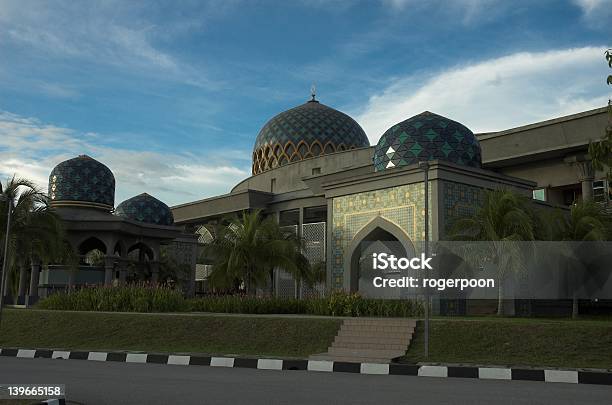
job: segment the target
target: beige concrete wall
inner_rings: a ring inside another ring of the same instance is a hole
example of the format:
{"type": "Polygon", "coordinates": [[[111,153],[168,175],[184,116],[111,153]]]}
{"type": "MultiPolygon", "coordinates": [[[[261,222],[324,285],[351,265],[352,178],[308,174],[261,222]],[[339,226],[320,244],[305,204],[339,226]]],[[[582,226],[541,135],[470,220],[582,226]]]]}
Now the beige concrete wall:
{"type": "Polygon", "coordinates": [[[557,158],[558,159],[548,159],[531,163],[527,163],[520,165],[504,167],[498,171],[510,176],[531,180],[537,183],[537,188],[550,187],[556,187],[578,183],[579,181],[577,169],[557,158]]]}
{"type": "Polygon", "coordinates": [[[319,168],[321,174],[327,174],[345,170],[351,168],[368,164],[372,164],[373,147],[367,147],[358,149],[335,153],[288,164],[262,173],[248,178],[239,183],[232,189],[232,193],[248,189],[271,192],[271,187],[272,179],[275,179],[274,193],[284,193],[308,188],[301,179],[313,175],[313,169],[319,168]]]}
{"type": "MultiPolygon", "coordinates": [[[[562,188],[580,185],[580,173],[578,169],[564,161],[567,156],[586,154],[590,142],[601,138],[608,121],[607,109],[605,107],[496,133],[477,134],[482,149],[483,167],[511,176],[526,179],[537,183],[537,188],[546,188],[547,201],[558,204],[563,204],[563,193],[562,188]]],[[[595,179],[605,178],[604,172],[596,172],[595,179]]]]}

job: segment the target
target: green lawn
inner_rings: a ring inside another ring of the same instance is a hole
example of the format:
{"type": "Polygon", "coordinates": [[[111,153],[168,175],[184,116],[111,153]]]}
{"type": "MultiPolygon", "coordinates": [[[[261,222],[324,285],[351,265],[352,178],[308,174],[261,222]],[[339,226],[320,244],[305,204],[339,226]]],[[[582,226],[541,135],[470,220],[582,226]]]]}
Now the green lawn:
{"type": "MultiPolygon", "coordinates": [[[[333,319],[163,314],[134,314],[24,310],[9,309],[4,311],[0,336],[0,347],[44,348],[105,351],[126,350],[167,353],[198,353],[224,355],[269,356],[305,358],[312,354],[325,352],[337,333],[341,320],[333,319]]],[[[436,318],[431,321],[430,362],[475,364],[602,368],[612,368],[612,320],[558,320],[515,318],[468,318],[436,318]]],[[[423,361],[423,323],[419,322],[416,335],[403,361],[412,363],[423,361]]]]}
{"type": "MultiPolygon", "coordinates": [[[[553,320],[525,318],[464,318],[462,319],[435,319],[431,321],[430,334],[430,351],[429,362],[481,364],[541,366],[584,368],[612,368],[612,320],[553,320]]],[[[417,332],[403,361],[411,363],[425,361],[423,354],[424,337],[423,332],[423,322],[418,322],[417,332]]]]}
{"type": "Polygon", "coordinates": [[[120,314],[25,310],[8,309],[3,312],[2,327],[0,331],[0,347],[45,348],[60,348],[86,350],[126,350],[168,353],[183,353],[229,354],[295,357],[303,358],[315,353],[325,352],[337,333],[341,321],[329,319],[310,319],[202,316],[140,314],[120,314]]]}

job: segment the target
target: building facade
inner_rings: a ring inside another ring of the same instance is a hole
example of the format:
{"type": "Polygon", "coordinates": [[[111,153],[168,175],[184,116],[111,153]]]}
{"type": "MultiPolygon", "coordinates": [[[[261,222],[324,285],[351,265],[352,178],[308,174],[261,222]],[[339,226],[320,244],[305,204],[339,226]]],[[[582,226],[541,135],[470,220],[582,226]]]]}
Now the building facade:
{"type": "Polygon", "coordinates": [[[181,286],[187,295],[194,295],[197,239],[193,234],[185,234],[181,227],[175,226],[172,212],[167,205],[146,193],[135,196],[121,203],[115,208],[115,179],[111,170],[102,163],[86,155],[82,155],[57,164],[49,176],[49,196],[51,209],[57,213],[65,228],[67,241],[74,253],[73,263],[51,264],[33,261],[29,279],[24,268],[21,269],[16,297],[12,297],[8,282],[4,292],[5,302],[32,305],[39,299],[55,291],[62,291],[69,288],[91,285],[116,285],[128,282],[159,282],[163,266],[171,255],[172,266],[183,269],[185,274],[181,274],[181,286]]]}
{"type": "MultiPolygon", "coordinates": [[[[593,198],[606,203],[610,198],[604,174],[593,171],[587,155],[588,143],[601,138],[607,122],[606,107],[496,133],[473,134],[467,127],[453,120],[428,112],[421,113],[391,127],[380,138],[377,145],[371,146],[362,128],[350,117],[319,102],[314,98],[306,103],[275,116],[263,127],[256,139],[253,154],[253,175],[238,183],[229,193],[172,207],[175,224],[198,234],[202,243],[210,239],[210,228],[228,216],[247,210],[260,210],[266,215],[275,217],[281,225],[294,232],[304,241],[306,254],[313,263],[325,262],[327,282],[315,292],[297,288],[287,273],[277,272],[277,294],[285,296],[304,295],[333,290],[355,291],[368,296],[366,277],[359,269],[369,242],[382,241],[398,242],[407,253],[425,239],[425,197],[429,203],[429,240],[444,240],[455,219],[475,212],[483,197],[483,190],[505,187],[532,197],[540,204],[566,206],[581,198],[593,198]],[[424,171],[419,162],[428,162],[429,194],[425,196],[424,171]]],[[[201,266],[198,279],[205,279],[206,269],[201,266]]]]}

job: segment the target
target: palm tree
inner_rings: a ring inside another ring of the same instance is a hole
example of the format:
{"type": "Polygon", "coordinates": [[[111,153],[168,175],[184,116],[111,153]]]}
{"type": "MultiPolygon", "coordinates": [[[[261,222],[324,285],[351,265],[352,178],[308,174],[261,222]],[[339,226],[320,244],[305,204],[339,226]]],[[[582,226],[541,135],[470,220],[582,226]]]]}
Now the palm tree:
{"type": "Polygon", "coordinates": [[[160,253],[160,262],[158,283],[162,284],[166,284],[180,287],[181,288],[185,288],[184,284],[188,281],[191,270],[189,264],[180,263],[175,255],[173,255],[167,246],[162,246],[160,253]]]}
{"type": "MultiPolygon", "coordinates": [[[[583,265],[584,259],[578,250],[581,244],[569,243],[572,242],[595,242],[608,240],[610,233],[610,226],[612,223],[612,218],[606,211],[602,205],[592,201],[580,201],[572,205],[570,211],[569,215],[557,215],[556,219],[553,223],[553,238],[562,241],[567,242],[563,251],[567,256],[565,262],[579,265],[583,265]]],[[[577,282],[573,282],[572,285],[574,289],[572,300],[572,318],[578,318],[578,300],[576,294],[577,282]]]]}
{"type": "MultiPolygon", "coordinates": [[[[6,277],[6,285],[15,287],[17,273],[23,290],[28,267],[34,262],[44,263],[73,261],[73,255],[68,243],[66,243],[65,235],[60,218],[50,209],[48,197],[30,180],[14,177],[6,182],[5,188],[0,185],[0,192],[10,200],[13,204],[9,244],[8,269],[6,277]]],[[[3,241],[5,237],[7,210],[7,205],[3,204],[0,208],[0,230],[3,241]]],[[[3,250],[1,254],[3,259],[5,253],[3,250]]]]}
{"type": "Polygon", "coordinates": [[[297,279],[310,280],[310,264],[306,258],[301,252],[301,246],[297,238],[282,230],[276,222],[271,218],[264,219],[259,211],[248,212],[244,211],[240,217],[235,217],[227,220],[225,225],[215,229],[212,242],[205,247],[203,254],[214,263],[209,278],[213,286],[220,288],[238,290],[242,284],[247,294],[251,294],[253,288],[272,281],[273,268],[281,268],[289,272],[297,279]]]}
{"type": "Polygon", "coordinates": [[[474,216],[461,218],[454,223],[451,232],[451,240],[459,240],[488,242],[484,244],[478,244],[479,254],[468,254],[464,256],[469,260],[477,260],[477,258],[484,258],[496,265],[498,273],[498,304],[497,315],[504,315],[504,296],[503,281],[507,274],[524,270],[522,253],[518,241],[532,241],[535,237],[535,229],[533,215],[530,209],[528,197],[506,189],[486,190],[483,206],[478,208],[474,216]]]}

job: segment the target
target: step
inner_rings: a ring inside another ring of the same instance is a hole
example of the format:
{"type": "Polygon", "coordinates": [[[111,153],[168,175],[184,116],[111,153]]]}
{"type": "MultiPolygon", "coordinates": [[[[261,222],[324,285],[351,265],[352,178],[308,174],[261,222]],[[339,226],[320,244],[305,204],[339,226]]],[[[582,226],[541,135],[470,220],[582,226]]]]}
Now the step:
{"type": "Polygon", "coordinates": [[[400,323],[378,322],[361,322],[347,321],[343,321],[343,325],[352,326],[375,327],[396,327],[403,328],[410,327],[414,327],[417,325],[413,322],[400,323]]]}
{"type": "Polygon", "coordinates": [[[357,324],[374,325],[385,324],[397,326],[410,325],[416,325],[416,320],[408,319],[379,318],[370,319],[368,318],[351,318],[349,319],[344,319],[343,322],[347,324],[357,324]]]}
{"type": "Polygon", "coordinates": [[[344,320],[337,334],[327,352],[311,356],[310,359],[315,360],[341,361],[365,363],[389,363],[392,359],[403,356],[408,348],[416,327],[415,319],[391,318],[351,318],[344,320]]]}
{"type": "Polygon", "coordinates": [[[394,332],[411,333],[414,331],[414,327],[407,326],[401,327],[382,325],[378,326],[370,325],[364,325],[342,324],[341,327],[342,330],[366,331],[370,331],[377,332],[381,331],[388,332],[394,332]]]}
{"type": "Polygon", "coordinates": [[[354,342],[377,343],[402,344],[408,344],[411,339],[413,335],[408,334],[399,336],[383,336],[377,335],[367,336],[344,334],[337,334],[335,340],[340,341],[354,342]]]}
{"type": "Polygon", "coordinates": [[[358,357],[381,358],[387,358],[391,359],[397,357],[399,357],[405,354],[405,350],[396,350],[374,349],[349,349],[343,348],[329,347],[327,354],[334,356],[358,357]]]}
{"type": "Polygon", "coordinates": [[[359,336],[339,336],[339,335],[335,337],[334,342],[343,343],[354,343],[389,344],[397,344],[406,346],[410,343],[412,336],[403,336],[400,338],[381,338],[378,336],[367,337],[359,336]]]}
{"type": "Polygon", "coordinates": [[[383,317],[348,317],[343,319],[345,321],[358,322],[416,322],[418,319],[410,318],[403,318],[383,317]]]}
{"type": "Polygon", "coordinates": [[[408,346],[409,345],[403,344],[374,343],[370,343],[358,342],[359,343],[351,342],[339,342],[335,341],[332,343],[332,347],[339,348],[344,348],[354,350],[365,350],[374,349],[391,350],[406,351],[408,346]]]}
{"type": "Polygon", "coordinates": [[[407,337],[412,335],[412,333],[404,332],[397,332],[375,331],[366,331],[350,330],[340,329],[337,336],[365,337],[376,337],[380,339],[399,339],[407,337]]]}

